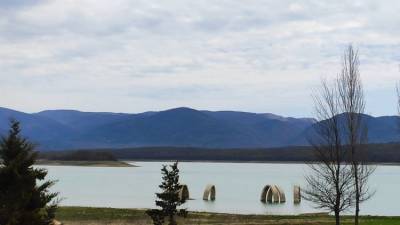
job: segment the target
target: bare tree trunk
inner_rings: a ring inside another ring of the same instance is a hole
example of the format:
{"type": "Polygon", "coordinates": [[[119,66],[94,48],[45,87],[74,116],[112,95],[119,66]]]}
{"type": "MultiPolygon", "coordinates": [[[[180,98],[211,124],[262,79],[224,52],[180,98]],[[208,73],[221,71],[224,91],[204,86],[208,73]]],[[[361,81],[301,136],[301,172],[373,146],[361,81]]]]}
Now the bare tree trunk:
{"type": "Polygon", "coordinates": [[[367,142],[368,131],[365,123],[363,119],[365,104],[359,69],[358,53],[357,53],[350,44],[344,55],[342,71],[337,81],[339,96],[340,94],[340,103],[341,111],[345,118],[343,132],[342,132],[345,137],[344,143],[349,150],[351,167],[354,187],[355,209],[355,214],[354,221],[355,225],[359,224],[360,203],[369,199],[373,194],[369,192],[367,184],[368,179],[374,170],[375,168],[367,164],[367,160],[365,147],[367,142]]]}
{"type": "Polygon", "coordinates": [[[355,217],[354,219],[355,225],[358,225],[359,223],[359,217],[360,205],[359,207],[360,201],[359,183],[358,173],[356,169],[354,172],[354,174],[355,186],[355,199],[356,197],[355,206],[355,217]]]}
{"type": "Polygon", "coordinates": [[[336,225],[340,225],[340,214],[339,210],[335,210],[335,223],[336,225]]]}
{"type": "MultiPolygon", "coordinates": [[[[336,187],[336,191],[337,195],[336,194],[335,211],[335,219],[336,225],[340,225],[340,208],[339,208],[341,201],[341,197],[340,182],[336,182],[335,187],[336,187]]],[[[340,177],[341,167],[340,162],[341,161],[337,160],[337,164],[336,177],[340,177]]],[[[340,152],[336,152],[336,158],[340,158],[339,153],[340,152]]]]}

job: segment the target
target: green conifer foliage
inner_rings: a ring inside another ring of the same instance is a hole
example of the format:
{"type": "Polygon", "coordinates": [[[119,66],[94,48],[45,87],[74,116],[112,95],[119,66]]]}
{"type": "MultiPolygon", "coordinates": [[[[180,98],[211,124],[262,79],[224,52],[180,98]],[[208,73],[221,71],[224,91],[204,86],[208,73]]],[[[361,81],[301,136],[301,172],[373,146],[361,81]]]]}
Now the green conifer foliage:
{"type": "Polygon", "coordinates": [[[58,193],[50,193],[49,189],[54,183],[54,181],[46,181],[47,170],[33,167],[38,153],[34,151],[34,145],[20,135],[21,132],[19,122],[13,120],[8,135],[0,139],[0,157],[2,160],[2,166],[0,163],[0,225],[46,225],[51,224],[55,216],[58,201],[56,199],[58,193]]]}
{"type": "Polygon", "coordinates": [[[178,209],[178,207],[185,203],[185,199],[179,199],[179,192],[182,186],[179,182],[179,175],[178,162],[176,162],[169,166],[169,170],[165,164],[161,170],[162,174],[162,182],[159,186],[162,192],[156,194],[157,198],[156,205],[162,209],[152,209],[147,211],[147,214],[152,218],[154,225],[159,225],[163,224],[166,217],[168,221],[168,225],[176,225],[177,223],[175,218],[176,214],[178,216],[186,217],[187,213],[186,209],[178,209]]]}

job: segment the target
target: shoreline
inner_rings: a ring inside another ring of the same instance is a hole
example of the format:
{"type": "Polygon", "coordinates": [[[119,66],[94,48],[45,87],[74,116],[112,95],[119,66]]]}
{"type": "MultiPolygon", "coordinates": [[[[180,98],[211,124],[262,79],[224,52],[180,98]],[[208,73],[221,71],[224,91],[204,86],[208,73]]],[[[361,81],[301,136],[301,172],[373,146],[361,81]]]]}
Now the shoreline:
{"type": "MultiPolygon", "coordinates": [[[[259,214],[235,214],[223,213],[197,212],[189,211],[187,218],[177,218],[178,224],[192,225],[205,224],[209,225],[214,224],[231,224],[240,225],[251,224],[256,225],[267,224],[271,225],[294,224],[313,225],[317,224],[322,225],[331,225],[334,220],[333,216],[320,213],[314,213],[294,215],[281,215],[259,214]]],[[[136,224],[149,225],[153,224],[149,216],[145,214],[146,209],[130,208],[132,209],[122,208],[82,207],[61,206],[56,214],[56,219],[61,222],[68,225],[88,224],[97,225],[115,225],[120,224],[131,225],[136,224]]],[[[360,218],[361,224],[368,225],[395,225],[400,224],[400,216],[374,216],[362,215],[360,218]]],[[[352,224],[353,220],[353,216],[342,216],[343,224],[352,224]]]]}
{"type": "MultiPolygon", "coordinates": [[[[233,216],[263,216],[286,217],[292,217],[315,216],[325,216],[329,217],[334,216],[333,212],[331,213],[327,211],[307,212],[300,213],[296,214],[281,214],[277,213],[273,214],[263,213],[254,213],[242,212],[244,213],[236,212],[214,212],[210,211],[190,210],[190,208],[188,212],[198,214],[205,214],[233,216]]],[[[152,208],[144,208],[138,207],[134,208],[120,207],[94,206],[89,206],[67,205],[63,205],[58,207],[61,208],[85,209],[98,209],[113,210],[118,211],[123,210],[143,212],[147,210],[156,208],[156,205],[152,208]]],[[[400,212],[399,215],[384,215],[364,214],[360,214],[361,217],[391,217],[400,218],[400,212]]],[[[352,217],[353,213],[351,212],[342,212],[341,215],[343,217],[352,217]]],[[[186,208],[183,205],[182,208],[186,208]]]]}
{"type": "MultiPolygon", "coordinates": [[[[292,161],[261,161],[263,160],[257,161],[251,161],[242,160],[244,161],[238,160],[239,161],[233,160],[185,160],[157,159],[141,159],[137,160],[133,159],[119,159],[120,161],[127,162],[177,162],[175,161],[181,162],[202,163],[239,163],[237,164],[243,163],[266,164],[314,164],[317,162],[312,162],[292,161]]],[[[371,165],[388,166],[400,166],[400,162],[373,162],[369,164],[371,165]]]]}
{"type": "Polygon", "coordinates": [[[74,166],[95,167],[138,167],[136,166],[128,163],[124,161],[76,161],[56,160],[38,160],[35,164],[35,165],[46,166],[74,166]]]}

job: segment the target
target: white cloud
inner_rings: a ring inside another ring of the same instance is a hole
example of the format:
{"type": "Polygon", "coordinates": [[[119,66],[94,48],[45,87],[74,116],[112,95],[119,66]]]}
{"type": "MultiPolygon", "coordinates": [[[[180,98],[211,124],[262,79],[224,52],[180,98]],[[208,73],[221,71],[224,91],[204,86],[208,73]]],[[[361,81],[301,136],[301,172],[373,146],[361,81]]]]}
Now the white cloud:
{"type": "MultiPolygon", "coordinates": [[[[0,38],[0,105],[27,111],[36,111],[49,108],[74,108],[93,111],[115,111],[136,112],[182,106],[215,110],[226,109],[277,113],[295,116],[308,116],[312,109],[310,101],[310,88],[317,86],[321,76],[334,76],[339,70],[341,53],[349,42],[359,47],[362,70],[366,91],[384,90],[388,96],[393,85],[399,77],[398,64],[400,60],[399,17],[400,6],[393,0],[381,2],[369,1],[324,2],[320,1],[235,1],[231,0],[177,1],[80,0],[43,1],[39,4],[26,0],[20,4],[6,3],[0,4],[0,31],[3,35],[0,38]]],[[[390,105],[396,103],[372,101],[378,105],[369,106],[368,111],[375,114],[393,114],[390,105]]]]}

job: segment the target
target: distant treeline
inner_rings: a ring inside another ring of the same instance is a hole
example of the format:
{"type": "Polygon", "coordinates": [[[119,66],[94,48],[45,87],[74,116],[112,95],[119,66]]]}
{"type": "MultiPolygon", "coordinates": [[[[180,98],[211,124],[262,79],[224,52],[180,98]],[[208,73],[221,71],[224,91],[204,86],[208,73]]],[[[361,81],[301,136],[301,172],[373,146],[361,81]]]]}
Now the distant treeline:
{"type": "MultiPolygon", "coordinates": [[[[173,147],[146,147],[136,148],[114,149],[97,149],[54,152],[42,152],[41,156],[45,156],[49,159],[69,160],[101,160],[108,159],[137,160],[170,160],[193,161],[235,161],[239,162],[250,161],[257,161],[264,162],[268,161],[283,162],[310,162],[315,161],[312,149],[312,147],[306,147],[267,148],[263,149],[221,149],[173,147]]],[[[379,163],[400,163],[400,143],[389,143],[387,144],[370,144],[366,146],[368,161],[379,163]]]]}
{"type": "Polygon", "coordinates": [[[68,151],[51,151],[40,152],[39,157],[41,159],[49,160],[70,161],[117,161],[117,160],[113,153],[108,151],[90,150],[72,150],[68,151]]]}

